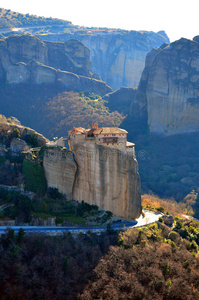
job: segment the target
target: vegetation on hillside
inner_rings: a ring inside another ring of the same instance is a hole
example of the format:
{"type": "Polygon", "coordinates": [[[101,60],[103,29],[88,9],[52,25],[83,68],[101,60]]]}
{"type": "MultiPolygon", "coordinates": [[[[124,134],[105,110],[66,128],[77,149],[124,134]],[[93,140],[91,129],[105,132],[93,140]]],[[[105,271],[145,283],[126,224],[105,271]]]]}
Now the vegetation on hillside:
{"type": "Polygon", "coordinates": [[[92,275],[91,279],[80,297],[80,299],[132,299],[199,299],[198,281],[199,275],[199,268],[198,249],[199,223],[194,221],[187,221],[183,222],[177,221],[175,227],[172,229],[161,223],[148,226],[141,229],[130,229],[123,233],[120,233],[118,239],[118,246],[112,246],[107,254],[99,262],[92,275]]]}
{"type": "Polygon", "coordinates": [[[1,266],[0,275],[0,293],[1,299],[19,299],[23,300],[28,299],[77,299],[77,293],[82,292],[85,285],[91,277],[92,271],[96,266],[99,260],[108,250],[110,245],[116,244],[116,238],[115,234],[106,233],[102,235],[98,236],[94,234],[86,235],[80,235],[76,239],[70,234],[66,234],[61,237],[49,237],[39,234],[24,235],[22,230],[15,236],[10,229],[4,237],[0,239],[0,262],[1,266]]]}
{"type": "Polygon", "coordinates": [[[68,92],[64,91],[62,87],[52,85],[34,86],[21,85],[13,86],[3,86],[1,88],[1,95],[0,110],[5,115],[10,115],[10,110],[14,116],[20,119],[21,123],[33,128],[47,137],[52,139],[55,136],[67,136],[67,131],[72,129],[74,127],[90,127],[93,122],[97,123],[101,126],[119,126],[125,117],[116,111],[111,113],[110,112],[105,101],[98,95],[73,92],[73,91],[68,92]]]}
{"type": "Polygon", "coordinates": [[[129,229],[124,232],[117,233],[110,230],[99,235],[91,233],[85,234],[80,234],[74,238],[71,234],[65,234],[61,237],[50,237],[40,234],[25,234],[22,229],[15,236],[13,230],[8,230],[5,236],[0,239],[0,263],[2,267],[0,271],[0,294],[2,299],[8,299],[12,298],[19,299],[35,298],[56,299],[114,299],[177,299],[182,300],[199,298],[199,268],[198,251],[199,223],[194,221],[186,221],[177,219],[174,228],[169,228],[164,223],[154,224],[138,229],[129,229]]]}
{"type": "Polygon", "coordinates": [[[142,200],[142,208],[145,209],[162,212],[163,213],[175,216],[177,215],[182,217],[185,215],[194,216],[192,215],[197,215],[198,217],[195,205],[196,204],[197,194],[193,192],[189,194],[183,199],[183,201],[178,202],[173,198],[165,199],[164,197],[163,199],[153,194],[145,194],[141,196],[142,200]]]}
{"type": "Polygon", "coordinates": [[[17,12],[13,12],[13,11],[0,8],[0,29],[3,29],[17,27],[39,26],[56,25],[67,25],[71,24],[71,22],[53,18],[47,18],[26,14],[22,14],[17,12]]]}
{"type": "Polygon", "coordinates": [[[46,185],[47,187],[45,176],[44,169],[42,165],[36,162],[31,161],[26,159],[24,159],[22,168],[24,179],[25,185],[25,189],[29,191],[33,192],[38,195],[44,195],[46,192],[46,185]]]}
{"type": "Polygon", "coordinates": [[[27,125],[42,133],[51,139],[56,136],[67,136],[67,131],[74,127],[90,127],[93,122],[97,122],[101,126],[118,126],[128,131],[128,140],[135,143],[136,156],[138,161],[143,193],[148,193],[151,191],[160,197],[173,198],[178,202],[183,200],[185,196],[193,190],[198,194],[199,168],[199,133],[194,133],[164,137],[148,134],[147,132],[138,135],[136,131],[138,128],[130,117],[127,118],[118,112],[110,112],[105,101],[99,96],[91,94],[87,95],[80,93],[72,92],[67,92],[57,86],[20,86],[1,86],[0,111],[9,117],[11,110],[13,115],[20,119],[21,123],[27,125]]]}
{"type": "Polygon", "coordinates": [[[99,210],[97,205],[91,205],[85,202],[69,201],[61,194],[60,194],[56,188],[48,188],[47,192],[44,197],[39,196],[37,191],[37,196],[33,196],[31,199],[26,195],[22,194],[18,191],[12,190],[5,190],[4,188],[0,188],[0,206],[7,204],[11,204],[11,206],[1,211],[0,212],[0,221],[11,220],[15,220],[17,225],[25,224],[23,223],[27,221],[30,225],[34,225],[34,222],[39,222],[43,225],[45,220],[49,219],[53,219],[56,224],[60,226],[74,225],[76,226],[80,225],[98,226],[103,224],[105,226],[110,222],[113,214],[109,211],[103,211],[99,210]]]}
{"type": "Polygon", "coordinates": [[[32,34],[48,40],[60,40],[64,41],[68,38],[76,37],[77,36],[91,33],[97,35],[108,33],[115,34],[124,34],[129,32],[127,30],[117,29],[87,27],[83,26],[73,25],[70,21],[62,20],[54,18],[47,18],[40,16],[41,17],[27,14],[23,14],[0,8],[0,28],[3,36],[8,36],[13,33],[11,28],[22,28],[22,30],[17,31],[14,33],[19,33],[23,32],[25,34],[32,34]]]}

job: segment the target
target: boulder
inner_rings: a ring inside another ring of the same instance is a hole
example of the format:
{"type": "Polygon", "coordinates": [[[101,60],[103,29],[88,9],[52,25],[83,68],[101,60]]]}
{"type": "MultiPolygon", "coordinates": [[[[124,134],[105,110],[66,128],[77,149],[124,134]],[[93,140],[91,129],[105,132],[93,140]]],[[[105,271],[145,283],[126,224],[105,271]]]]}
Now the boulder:
{"type": "Polygon", "coordinates": [[[164,224],[171,227],[174,223],[174,219],[172,215],[163,215],[162,218],[164,222],[164,224]]]}
{"type": "Polygon", "coordinates": [[[10,151],[11,149],[12,153],[17,154],[21,153],[23,151],[28,151],[30,148],[24,140],[17,138],[13,138],[15,139],[12,139],[10,146],[10,151]]]}

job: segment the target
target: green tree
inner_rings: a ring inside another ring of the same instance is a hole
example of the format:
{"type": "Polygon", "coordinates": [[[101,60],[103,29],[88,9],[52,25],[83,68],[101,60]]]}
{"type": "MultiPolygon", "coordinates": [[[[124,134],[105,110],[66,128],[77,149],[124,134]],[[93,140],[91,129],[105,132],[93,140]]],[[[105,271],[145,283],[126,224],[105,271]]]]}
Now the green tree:
{"type": "Polygon", "coordinates": [[[17,236],[17,242],[20,243],[22,242],[25,234],[25,230],[24,232],[23,228],[20,228],[17,236]]]}
{"type": "Polygon", "coordinates": [[[25,181],[25,186],[26,190],[31,191],[39,195],[44,195],[46,191],[46,183],[44,171],[43,166],[38,163],[34,163],[34,162],[28,160],[24,160],[23,163],[23,173],[25,181]]]}

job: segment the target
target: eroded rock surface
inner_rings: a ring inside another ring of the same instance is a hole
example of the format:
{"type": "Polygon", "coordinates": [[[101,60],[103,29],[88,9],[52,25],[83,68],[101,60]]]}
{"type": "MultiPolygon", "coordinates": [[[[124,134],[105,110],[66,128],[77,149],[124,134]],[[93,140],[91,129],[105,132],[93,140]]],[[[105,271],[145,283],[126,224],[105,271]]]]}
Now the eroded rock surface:
{"type": "Polygon", "coordinates": [[[15,139],[12,139],[10,146],[11,151],[16,154],[18,154],[22,152],[23,151],[28,151],[30,148],[25,141],[18,138],[13,138],[15,139]]]}
{"type": "Polygon", "coordinates": [[[0,81],[10,84],[18,84],[22,83],[33,84],[60,84],[69,89],[86,92],[93,92],[100,95],[103,95],[112,91],[112,89],[104,82],[100,80],[100,77],[92,73],[91,69],[90,54],[90,50],[79,41],[75,40],[70,40],[63,43],[44,42],[40,38],[29,35],[23,35],[15,36],[15,35],[8,38],[0,39],[0,81]]]}
{"type": "Polygon", "coordinates": [[[52,149],[47,149],[45,152],[43,163],[46,178],[48,186],[51,187],[58,188],[60,192],[66,195],[68,200],[72,200],[73,198],[73,191],[76,173],[77,173],[77,166],[73,153],[69,151],[62,151],[58,148],[54,148],[52,149]]]}
{"type": "Polygon", "coordinates": [[[199,131],[199,45],[197,37],[193,41],[183,38],[179,40],[170,44],[171,45],[166,44],[161,47],[151,51],[147,56],[146,61],[146,65],[138,88],[137,101],[139,103],[140,111],[143,113],[147,111],[148,117],[148,123],[150,131],[154,133],[159,133],[168,135],[173,134],[187,132],[199,131]]]}
{"type": "Polygon", "coordinates": [[[106,34],[106,32],[99,34],[94,33],[77,36],[77,38],[85,44],[91,51],[91,59],[93,72],[97,73],[105,82],[115,90],[123,86],[126,87],[136,88],[138,86],[141,75],[144,68],[145,59],[146,55],[151,49],[161,45],[162,44],[170,41],[164,32],[157,32],[159,33],[151,32],[125,31],[121,31],[121,33],[112,31],[114,32],[106,34]]]}
{"type": "Polygon", "coordinates": [[[137,161],[135,157],[131,157],[116,149],[113,149],[95,144],[85,143],[85,145],[76,145],[74,151],[75,158],[66,157],[68,154],[58,149],[48,149],[44,157],[44,167],[48,186],[56,187],[70,199],[74,199],[81,202],[83,200],[88,203],[98,205],[101,209],[110,211],[117,216],[123,217],[127,219],[131,219],[139,217],[141,210],[141,193],[140,180],[137,161]]]}

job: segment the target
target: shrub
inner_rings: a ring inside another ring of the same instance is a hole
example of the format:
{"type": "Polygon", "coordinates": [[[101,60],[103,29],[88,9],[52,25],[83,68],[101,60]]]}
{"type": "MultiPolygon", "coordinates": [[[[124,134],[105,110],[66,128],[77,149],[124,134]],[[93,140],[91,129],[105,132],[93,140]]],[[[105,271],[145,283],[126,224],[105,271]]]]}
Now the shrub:
{"type": "Polygon", "coordinates": [[[53,199],[60,199],[64,196],[58,191],[58,189],[53,187],[49,187],[47,191],[48,198],[49,197],[53,199]]]}
{"type": "Polygon", "coordinates": [[[0,156],[0,164],[1,164],[5,163],[6,159],[6,157],[2,156],[0,156]]]}
{"type": "Polygon", "coordinates": [[[164,213],[165,210],[164,207],[160,206],[161,207],[157,207],[157,211],[162,212],[160,213],[164,213]]]}
{"type": "Polygon", "coordinates": [[[163,273],[165,277],[166,277],[166,276],[169,272],[169,262],[167,262],[164,268],[164,269],[163,273]]]}
{"type": "Polygon", "coordinates": [[[198,247],[198,246],[196,242],[194,241],[192,241],[190,245],[191,250],[196,251],[197,253],[198,247]]]}
{"type": "Polygon", "coordinates": [[[13,137],[11,138],[20,138],[21,136],[20,132],[18,128],[14,128],[13,132],[11,136],[13,137]]]}
{"type": "Polygon", "coordinates": [[[181,229],[182,228],[182,224],[179,220],[178,222],[177,220],[175,228],[177,229],[181,229]]]}
{"type": "Polygon", "coordinates": [[[33,134],[27,134],[24,139],[26,142],[28,144],[33,147],[38,147],[39,145],[37,136],[34,132],[33,134]]]}
{"type": "Polygon", "coordinates": [[[40,164],[32,162],[28,160],[24,160],[23,163],[23,173],[25,181],[25,189],[29,191],[31,191],[39,195],[44,195],[46,191],[46,183],[44,171],[43,166],[40,165],[40,164]]]}
{"type": "Polygon", "coordinates": [[[171,231],[168,236],[169,239],[171,239],[171,241],[175,242],[175,243],[179,241],[180,237],[180,236],[177,232],[173,231],[171,231]]]}

